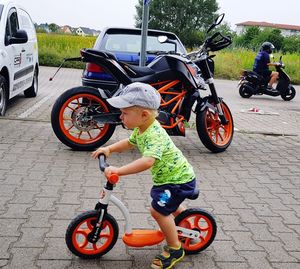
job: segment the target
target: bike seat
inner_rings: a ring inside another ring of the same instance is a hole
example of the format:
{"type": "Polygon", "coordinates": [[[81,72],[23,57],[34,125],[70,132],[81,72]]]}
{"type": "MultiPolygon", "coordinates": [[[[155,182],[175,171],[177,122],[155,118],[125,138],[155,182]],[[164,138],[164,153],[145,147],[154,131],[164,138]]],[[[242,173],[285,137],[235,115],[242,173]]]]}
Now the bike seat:
{"type": "Polygon", "coordinates": [[[196,200],[199,196],[200,190],[198,189],[194,189],[194,192],[188,197],[187,198],[191,200],[196,200]]]}

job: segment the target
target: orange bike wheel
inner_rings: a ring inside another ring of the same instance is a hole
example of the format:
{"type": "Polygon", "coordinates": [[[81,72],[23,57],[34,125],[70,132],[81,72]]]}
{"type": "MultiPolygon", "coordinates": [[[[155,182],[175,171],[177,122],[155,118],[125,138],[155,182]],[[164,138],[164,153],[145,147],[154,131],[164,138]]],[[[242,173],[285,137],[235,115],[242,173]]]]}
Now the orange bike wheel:
{"type": "MultiPolygon", "coordinates": [[[[216,111],[208,107],[202,111],[197,113],[196,119],[196,123],[198,135],[200,139],[206,148],[215,153],[221,152],[226,150],[231,143],[233,137],[234,129],[234,125],[232,116],[229,107],[222,101],[222,109],[226,119],[228,122],[226,125],[222,124],[218,114],[216,111]]],[[[214,102],[210,104],[214,106],[214,102]]]]}
{"type": "Polygon", "coordinates": [[[105,220],[103,221],[102,228],[98,241],[94,243],[89,242],[88,237],[96,223],[97,211],[89,211],[84,213],[83,213],[73,220],[69,225],[66,234],[66,243],[70,251],[76,255],[82,258],[98,258],[102,256],[112,249],[117,240],[119,232],[118,224],[114,218],[110,214],[106,214],[105,220]]]}
{"type": "Polygon", "coordinates": [[[195,208],[191,208],[193,209],[188,209],[184,211],[175,218],[175,222],[177,226],[181,226],[182,227],[200,232],[199,238],[195,239],[184,237],[179,235],[179,238],[182,243],[182,246],[187,254],[194,254],[204,250],[212,243],[216,235],[217,230],[217,226],[214,218],[211,214],[204,210],[195,208]]]}

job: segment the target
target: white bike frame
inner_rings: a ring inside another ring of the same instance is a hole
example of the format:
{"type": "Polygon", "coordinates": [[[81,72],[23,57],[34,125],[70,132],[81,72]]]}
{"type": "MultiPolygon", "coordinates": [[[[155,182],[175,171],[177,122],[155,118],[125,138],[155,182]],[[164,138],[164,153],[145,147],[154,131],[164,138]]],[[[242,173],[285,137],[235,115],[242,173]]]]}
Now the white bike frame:
{"type": "MultiPolygon", "coordinates": [[[[111,202],[119,208],[123,215],[125,219],[125,234],[127,235],[132,234],[132,225],[130,213],[126,206],[123,204],[124,203],[112,194],[112,190],[108,190],[104,187],[101,194],[101,198],[99,199],[99,203],[106,205],[108,205],[110,201],[111,202]]],[[[200,232],[198,231],[193,230],[178,226],[176,226],[177,231],[180,235],[181,236],[189,238],[196,239],[200,237],[200,232]]],[[[103,215],[100,219],[101,222],[103,217],[103,215]]]]}

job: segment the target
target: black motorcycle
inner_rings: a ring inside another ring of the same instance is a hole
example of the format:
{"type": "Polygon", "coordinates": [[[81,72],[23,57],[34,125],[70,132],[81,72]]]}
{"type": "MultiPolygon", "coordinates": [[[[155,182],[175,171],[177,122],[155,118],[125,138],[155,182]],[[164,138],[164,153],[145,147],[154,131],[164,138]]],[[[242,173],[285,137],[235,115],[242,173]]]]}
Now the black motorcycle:
{"type": "Polygon", "coordinates": [[[238,84],[240,96],[244,98],[249,98],[253,95],[262,95],[264,94],[272,96],[278,96],[280,95],[283,100],[288,101],[292,100],[296,94],[296,90],[292,85],[289,77],[285,71],[283,70],[285,66],[282,61],[282,57],[281,55],[279,62],[275,64],[276,71],[279,73],[278,81],[277,85],[275,89],[268,89],[268,81],[262,76],[253,71],[244,70],[242,74],[241,79],[238,84]]]}
{"type": "MultiPolygon", "coordinates": [[[[114,55],[106,51],[100,51],[89,49],[81,49],[81,58],[73,58],[69,59],[92,63],[100,66],[113,75],[115,79],[119,84],[119,88],[113,91],[85,86],[80,86],[67,90],[56,100],[51,113],[51,121],[52,127],[58,139],[66,145],[77,150],[91,150],[102,145],[110,139],[117,125],[121,125],[120,110],[110,106],[106,99],[119,94],[124,86],[134,82],[141,82],[149,84],[156,88],[162,97],[159,111],[158,120],[170,135],[185,136],[185,123],[189,121],[192,111],[196,113],[196,126],[199,137],[206,148],[213,152],[222,152],[229,146],[232,140],[234,129],[232,116],[229,108],[217,94],[213,80],[214,62],[208,52],[216,51],[226,47],[231,44],[231,38],[218,32],[206,39],[200,50],[186,55],[178,55],[176,51],[158,55],[148,66],[140,67],[131,65],[118,61],[114,55]],[[200,91],[206,89],[204,80],[208,85],[212,94],[201,98],[200,91]]],[[[215,20],[208,32],[223,21],[224,13],[215,20]]],[[[173,42],[162,36],[157,38],[161,42],[173,42]]]]}

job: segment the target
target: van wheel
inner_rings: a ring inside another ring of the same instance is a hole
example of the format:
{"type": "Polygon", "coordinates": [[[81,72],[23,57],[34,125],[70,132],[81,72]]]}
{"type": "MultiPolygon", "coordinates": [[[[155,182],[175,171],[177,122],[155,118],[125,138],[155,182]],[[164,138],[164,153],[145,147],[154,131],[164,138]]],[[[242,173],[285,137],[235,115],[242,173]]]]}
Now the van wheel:
{"type": "Polygon", "coordinates": [[[32,85],[31,87],[24,91],[25,98],[26,97],[35,97],[37,96],[38,88],[38,74],[37,67],[34,72],[33,80],[32,85]]]}
{"type": "Polygon", "coordinates": [[[4,116],[7,108],[8,98],[8,85],[6,79],[1,74],[0,76],[0,116],[4,116]]]}

